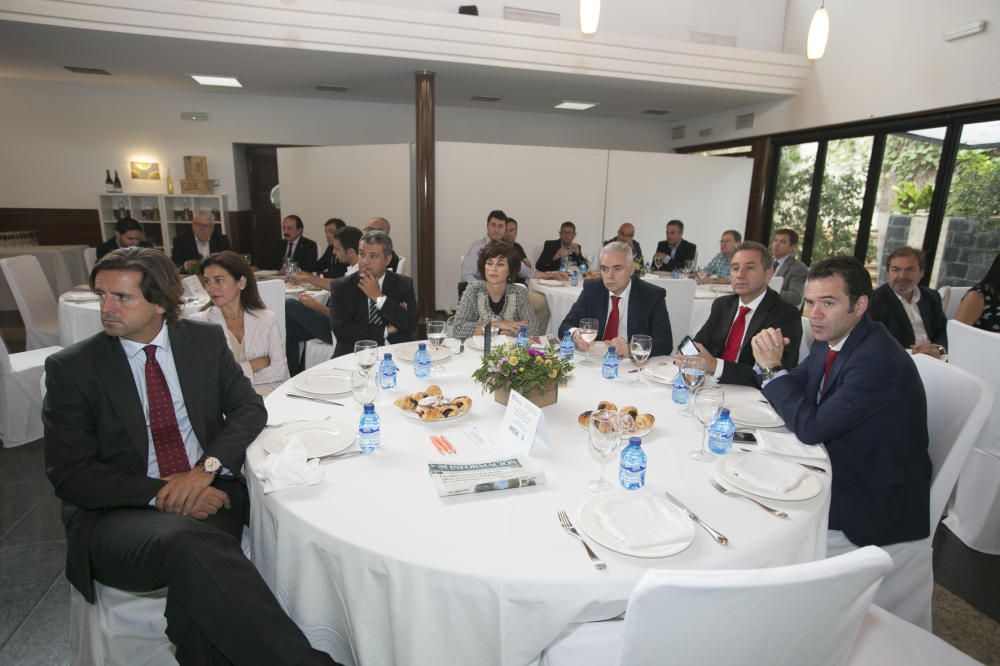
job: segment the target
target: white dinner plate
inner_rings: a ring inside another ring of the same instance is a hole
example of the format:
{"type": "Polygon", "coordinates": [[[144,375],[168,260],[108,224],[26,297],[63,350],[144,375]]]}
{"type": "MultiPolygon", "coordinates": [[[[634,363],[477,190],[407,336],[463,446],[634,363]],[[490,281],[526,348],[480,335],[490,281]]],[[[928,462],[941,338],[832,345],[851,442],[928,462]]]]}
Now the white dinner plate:
{"type": "Polygon", "coordinates": [[[315,458],[335,454],[348,448],[354,443],[356,436],[356,427],[340,423],[327,421],[320,423],[308,423],[282,428],[285,432],[279,439],[265,440],[263,447],[268,453],[275,454],[282,452],[292,441],[299,441],[304,445],[308,458],[315,458]]]}
{"type": "Polygon", "coordinates": [[[643,376],[655,382],[667,385],[672,385],[677,373],[677,367],[673,363],[665,362],[660,362],[647,367],[642,372],[643,376]]]}
{"type": "Polygon", "coordinates": [[[652,498],[661,505],[665,511],[672,514],[679,520],[687,524],[689,528],[684,538],[674,542],[652,547],[638,549],[629,547],[605,529],[598,517],[598,510],[603,504],[624,499],[621,492],[605,492],[594,495],[581,506],[577,524],[589,537],[601,545],[616,552],[635,557],[648,558],[666,557],[684,551],[693,541],[695,537],[694,525],[688,516],[677,507],[664,499],[654,496],[652,498]]]}
{"type": "Polygon", "coordinates": [[[740,403],[729,406],[731,418],[737,425],[756,428],[771,428],[783,426],[784,422],[770,405],[760,402],[752,402],[750,403],[740,403]]]}
{"type": "MultiPolygon", "coordinates": [[[[413,363],[413,358],[418,349],[418,342],[395,344],[391,349],[394,358],[407,363],[413,363]]],[[[429,342],[425,342],[432,363],[447,361],[452,355],[452,351],[447,347],[443,345],[436,348],[431,346],[429,342]]]]}
{"type": "MultiPolygon", "coordinates": [[[[469,337],[466,341],[467,346],[471,349],[480,351],[484,350],[484,337],[480,335],[469,337]]],[[[491,339],[491,349],[502,345],[511,345],[515,343],[515,339],[505,335],[501,335],[495,336],[491,339]]]]}
{"type": "Polygon", "coordinates": [[[279,275],[279,272],[276,270],[259,270],[254,273],[256,278],[260,278],[273,277],[279,275]]]}
{"type": "Polygon", "coordinates": [[[352,392],[351,377],[349,371],[339,370],[318,370],[302,373],[293,378],[292,382],[294,387],[309,394],[320,395],[339,395],[352,392]]]}
{"type": "Polygon", "coordinates": [[[728,484],[737,489],[760,497],[777,500],[794,501],[801,501],[813,498],[822,491],[822,484],[814,473],[804,468],[805,476],[798,486],[785,493],[761,487],[735,475],[729,470],[729,466],[744,456],[756,454],[733,452],[720,458],[716,463],[716,469],[721,478],[728,484]]]}
{"type": "Polygon", "coordinates": [[[307,290],[307,288],[303,286],[299,285],[290,285],[286,284],[285,289],[285,294],[298,294],[303,292],[307,290]]]}
{"type": "Polygon", "coordinates": [[[74,303],[99,302],[101,297],[89,291],[85,292],[71,292],[65,293],[62,297],[63,301],[74,303]]]}

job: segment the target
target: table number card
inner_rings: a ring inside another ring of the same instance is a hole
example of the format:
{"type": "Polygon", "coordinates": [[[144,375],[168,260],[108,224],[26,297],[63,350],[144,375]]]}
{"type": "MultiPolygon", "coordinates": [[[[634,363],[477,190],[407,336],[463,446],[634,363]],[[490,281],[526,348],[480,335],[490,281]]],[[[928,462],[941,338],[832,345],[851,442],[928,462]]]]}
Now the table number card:
{"type": "Polygon", "coordinates": [[[507,406],[501,426],[501,435],[506,443],[510,444],[529,455],[540,456],[549,453],[551,449],[544,416],[541,408],[532,403],[517,392],[511,390],[507,406]]]}

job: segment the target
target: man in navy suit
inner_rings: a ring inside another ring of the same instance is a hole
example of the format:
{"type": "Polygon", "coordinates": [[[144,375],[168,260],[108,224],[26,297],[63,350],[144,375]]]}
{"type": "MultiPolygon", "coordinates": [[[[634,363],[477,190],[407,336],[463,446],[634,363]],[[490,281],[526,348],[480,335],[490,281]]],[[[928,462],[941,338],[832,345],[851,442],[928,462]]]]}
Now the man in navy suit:
{"type": "Polygon", "coordinates": [[[381,231],[368,231],[362,236],[359,246],[359,269],[357,273],[332,281],[329,305],[332,331],[336,338],[335,357],[354,352],[354,343],[360,340],[373,340],[380,344],[411,341],[419,320],[412,280],[408,277],[386,270],[393,253],[391,239],[381,231]]]}
{"type": "Polygon", "coordinates": [[[762,371],[763,393],[796,436],[805,444],[825,444],[833,467],[832,494],[829,517],[828,554],[850,546],[887,545],[926,538],[929,532],[929,497],[931,466],[928,451],[926,396],[914,361],[881,324],[867,316],[872,293],[870,275],[854,257],[831,257],[811,266],[805,287],[805,305],[816,340],[806,361],[792,369],[781,368],[782,353],[789,341],[779,329],[767,328],[755,336],[752,343],[755,358],[762,371]]]}
{"type": "Polygon", "coordinates": [[[924,257],[922,252],[911,247],[903,246],[893,251],[886,260],[888,282],[874,291],[869,316],[883,324],[893,337],[905,348],[937,358],[945,354],[947,345],[947,319],[938,293],[919,284],[924,274],[924,257]]]}
{"type": "Polygon", "coordinates": [[[599,322],[597,338],[614,346],[620,358],[629,357],[629,338],[636,333],[650,335],[653,340],[651,356],[670,354],[673,347],[671,328],[665,301],[666,293],[663,289],[633,277],[635,269],[631,247],[623,242],[613,241],[603,247],[600,254],[601,281],[589,280],[585,282],[582,292],[559,327],[560,338],[570,329],[578,350],[586,351],[591,345],[582,339],[577,327],[581,318],[595,318],[599,322]]]}
{"type": "Polygon", "coordinates": [[[675,219],[669,221],[666,226],[666,239],[658,243],[653,259],[655,261],[657,257],[661,258],[662,264],[659,270],[670,272],[676,270],[683,271],[687,261],[695,261],[697,249],[695,244],[683,239],[684,225],[682,221],[675,219]]]}

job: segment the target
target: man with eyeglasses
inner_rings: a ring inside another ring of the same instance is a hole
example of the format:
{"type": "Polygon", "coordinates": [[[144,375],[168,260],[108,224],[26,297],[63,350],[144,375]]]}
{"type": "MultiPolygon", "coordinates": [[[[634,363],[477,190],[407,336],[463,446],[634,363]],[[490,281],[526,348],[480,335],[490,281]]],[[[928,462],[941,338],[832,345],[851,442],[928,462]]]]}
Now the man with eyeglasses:
{"type": "Polygon", "coordinates": [[[947,318],[943,310],[941,299],[937,292],[919,284],[924,275],[924,254],[919,250],[906,245],[893,251],[886,260],[888,281],[873,292],[870,310],[871,319],[881,322],[898,342],[913,353],[926,354],[939,359],[947,353],[947,318]]]}
{"type": "MultiPolygon", "coordinates": [[[[192,233],[178,236],[173,240],[171,257],[175,265],[183,269],[188,261],[193,261],[199,262],[211,254],[231,249],[228,236],[215,233],[215,220],[211,211],[201,210],[194,217],[191,227],[192,233]]],[[[192,273],[197,272],[189,270],[187,272],[192,273]]]]}

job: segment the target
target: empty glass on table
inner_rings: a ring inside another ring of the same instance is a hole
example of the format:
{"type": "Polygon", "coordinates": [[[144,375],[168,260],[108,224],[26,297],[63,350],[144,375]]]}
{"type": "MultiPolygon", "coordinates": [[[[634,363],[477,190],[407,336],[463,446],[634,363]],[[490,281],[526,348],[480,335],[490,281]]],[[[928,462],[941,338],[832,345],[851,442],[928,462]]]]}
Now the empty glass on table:
{"type": "Polygon", "coordinates": [[[637,386],[641,384],[641,378],[643,367],[651,354],[652,346],[652,340],[651,336],[643,334],[636,334],[631,337],[630,344],[630,352],[633,359],[638,367],[633,385],[637,386]]]}
{"type": "Polygon", "coordinates": [[[717,387],[702,387],[694,393],[688,403],[691,407],[692,412],[703,426],[703,433],[702,444],[700,448],[690,453],[692,459],[702,462],[710,462],[715,460],[715,456],[708,451],[708,431],[711,424],[720,410],[725,406],[725,396],[723,390],[717,387]]]}
{"type": "MultiPolygon", "coordinates": [[[[704,359],[699,356],[683,356],[681,360],[680,370],[682,378],[688,388],[690,397],[705,383],[705,377],[706,363],[704,359]]],[[[691,403],[690,400],[681,413],[686,416],[690,415],[691,411],[691,403]]]]}
{"type": "Polygon", "coordinates": [[[368,403],[373,403],[379,391],[378,373],[373,370],[369,371],[354,369],[351,375],[351,387],[353,396],[358,405],[363,409],[364,405],[368,403]]]}
{"type": "Polygon", "coordinates": [[[621,445],[621,424],[619,412],[605,409],[596,411],[591,414],[589,425],[589,440],[591,453],[600,465],[600,478],[588,483],[588,490],[596,493],[610,490],[613,486],[605,480],[605,470],[606,464],[618,451],[621,445]]]}
{"type": "Polygon", "coordinates": [[[355,360],[358,368],[366,372],[370,371],[378,363],[377,342],[370,340],[361,340],[356,342],[354,348],[355,360]]]}
{"type": "MultiPolygon", "coordinates": [[[[593,318],[584,318],[580,320],[578,331],[582,339],[589,344],[591,344],[596,340],[598,331],[599,323],[597,319],[593,318]]],[[[586,362],[590,355],[589,350],[584,353],[584,362],[586,362]]]]}

